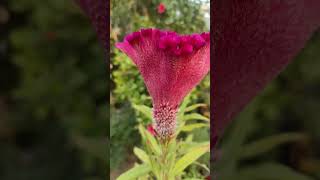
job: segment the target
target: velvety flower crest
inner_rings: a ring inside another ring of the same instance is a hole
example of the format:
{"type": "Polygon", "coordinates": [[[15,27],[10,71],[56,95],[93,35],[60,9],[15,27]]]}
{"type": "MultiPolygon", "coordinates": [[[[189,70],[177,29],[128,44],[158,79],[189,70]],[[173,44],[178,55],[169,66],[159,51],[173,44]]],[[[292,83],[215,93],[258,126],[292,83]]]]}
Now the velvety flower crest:
{"type": "Polygon", "coordinates": [[[140,31],[131,33],[126,36],[124,41],[116,44],[117,49],[118,48],[128,55],[137,66],[143,78],[149,93],[152,98],[153,104],[153,113],[155,121],[155,129],[160,136],[165,137],[172,136],[176,125],[175,117],[178,110],[177,109],[182,100],[205,76],[208,72],[210,67],[210,37],[209,33],[185,35],[180,35],[175,32],[169,31],[164,31],[156,29],[141,29],[140,31]]]}

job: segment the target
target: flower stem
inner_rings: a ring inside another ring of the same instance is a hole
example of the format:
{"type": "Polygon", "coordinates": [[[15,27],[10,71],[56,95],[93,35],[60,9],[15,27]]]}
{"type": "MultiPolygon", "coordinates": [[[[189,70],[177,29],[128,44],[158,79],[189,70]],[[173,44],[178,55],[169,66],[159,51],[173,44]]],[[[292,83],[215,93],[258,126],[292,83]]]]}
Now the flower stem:
{"type": "Polygon", "coordinates": [[[169,174],[170,169],[168,167],[168,149],[169,151],[168,147],[170,140],[171,139],[164,139],[160,141],[162,150],[162,153],[160,158],[161,168],[161,180],[169,180],[169,174]]]}

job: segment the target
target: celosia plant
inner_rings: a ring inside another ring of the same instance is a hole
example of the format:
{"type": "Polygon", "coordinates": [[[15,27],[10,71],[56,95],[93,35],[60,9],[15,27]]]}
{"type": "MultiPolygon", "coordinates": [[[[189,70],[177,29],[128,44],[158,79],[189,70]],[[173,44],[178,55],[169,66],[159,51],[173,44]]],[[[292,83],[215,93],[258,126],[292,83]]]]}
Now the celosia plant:
{"type": "Polygon", "coordinates": [[[176,126],[176,117],[179,105],[183,99],[204,77],[208,73],[210,66],[210,48],[209,33],[196,34],[190,35],[180,35],[174,32],[168,31],[163,31],[156,29],[142,29],[141,31],[135,32],[126,36],[124,42],[117,43],[116,46],[130,57],[137,66],[143,78],[149,92],[152,98],[153,106],[153,115],[155,123],[155,130],[160,138],[163,140],[168,140],[174,135],[176,126]]]}
{"type": "MultiPolygon", "coordinates": [[[[128,55],[137,66],[142,76],[152,100],[153,107],[152,114],[154,122],[154,126],[148,126],[148,134],[154,135],[157,140],[151,140],[141,126],[139,130],[147,143],[147,150],[150,143],[155,144],[159,143],[160,149],[155,151],[154,145],[148,151],[147,155],[149,159],[154,177],[165,180],[181,176],[179,161],[175,161],[177,154],[176,137],[185,124],[182,120],[177,127],[177,120],[179,109],[179,105],[184,98],[205,76],[208,73],[210,65],[210,38],[209,33],[186,35],[180,35],[171,31],[164,31],[156,29],[143,29],[137,32],[134,32],[126,36],[124,41],[116,44],[116,47],[128,55]]],[[[184,156],[196,157],[208,151],[209,145],[199,146],[198,153],[194,151],[194,156],[189,154],[184,156]]],[[[128,176],[129,172],[119,177],[119,179],[123,179],[128,176]]],[[[187,164],[190,162],[186,162],[182,164],[187,164]]]]}

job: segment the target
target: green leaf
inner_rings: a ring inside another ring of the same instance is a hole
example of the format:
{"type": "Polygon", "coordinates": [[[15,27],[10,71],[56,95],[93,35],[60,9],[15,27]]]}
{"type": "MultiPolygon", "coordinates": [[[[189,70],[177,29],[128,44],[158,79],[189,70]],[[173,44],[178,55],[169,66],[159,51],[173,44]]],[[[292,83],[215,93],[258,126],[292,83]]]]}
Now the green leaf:
{"type": "Polygon", "coordinates": [[[180,106],[179,108],[178,115],[178,117],[177,115],[179,121],[182,119],[185,113],[185,109],[190,102],[190,94],[188,95],[184,98],[184,100],[180,106]]]}
{"type": "Polygon", "coordinates": [[[190,151],[190,149],[197,148],[195,147],[203,146],[211,143],[208,141],[204,141],[206,142],[189,142],[191,143],[185,142],[180,142],[180,146],[179,151],[181,154],[184,154],[190,151]]]}
{"type": "Polygon", "coordinates": [[[181,110],[179,111],[184,113],[187,106],[190,102],[190,92],[189,95],[186,96],[183,101],[181,105],[180,106],[179,110],[181,110]]]}
{"type": "Polygon", "coordinates": [[[141,123],[138,127],[139,132],[143,140],[146,141],[146,129],[141,123]]]}
{"type": "Polygon", "coordinates": [[[187,143],[191,143],[193,140],[193,136],[194,138],[193,134],[188,134],[188,136],[186,138],[185,142],[187,143]]]}
{"type": "Polygon", "coordinates": [[[206,153],[209,152],[210,146],[210,144],[208,143],[205,145],[203,145],[193,148],[181,158],[177,161],[173,169],[173,174],[176,175],[177,175],[183,172],[185,168],[192,164],[193,163],[199,158],[206,153]]]}
{"type": "Polygon", "coordinates": [[[135,155],[143,162],[149,164],[150,162],[149,157],[146,152],[141,149],[137,147],[134,147],[134,151],[133,149],[135,155]]]}
{"type": "Polygon", "coordinates": [[[206,164],[203,164],[198,162],[194,162],[195,165],[197,165],[205,170],[210,173],[210,169],[208,168],[206,164]]]}
{"type": "Polygon", "coordinates": [[[143,176],[147,174],[151,171],[151,167],[150,166],[146,164],[144,164],[136,166],[122,174],[116,179],[119,180],[136,180],[138,177],[143,176]]]}
{"type": "Polygon", "coordinates": [[[190,113],[192,114],[183,115],[185,116],[181,119],[185,121],[190,120],[201,120],[208,121],[209,123],[209,118],[197,113],[190,113]]]}
{"type": "Polygon", "coordinates": [[[192,111],[200,107],[204,107],[208,105],[205,104],[193,104],[195,105],[188,106],[184,111],[185,113],[188,112],[192,111]]]}
{"type": "Polygon", "coordinates": [[[311,180],[313,179],[297,172],[290,168],[281,164],[275,163],[262,163],[264,164],[255,165],[254,167],[245,168],[245,169],[240,171],[239,176],[244,178],[242,179],[259,179],[286,180],[311,180]]]}
{"type": "Polygon", "coordinates": [[[305,138],[306,138],[305,135],[298,133],[283,133],[285,134],[275,135],[271,136],[257,141],[244,146],[240,154],[241,158],[248,158],[256,156],[260,154],[265,153],[280,145],[287,143],[293,142],[295,141],[299,141],[305,138]]]}
{"type": "Polygon", "coordinates": [[[205,123],[196,123],[192,124],[186,125],[181,128],[181,131],[189,132],[194,130],[195,129],[201,128],[204,127],[209,127],[209,125],[205,123]]]}
{"type": "Polygon", "coordinates": [[[145,115],[148,119],[152,120],[153,119],[152,114],[152,109],[150,107],[143,105],[139,105],[133,104],[133,106],[132,104],[133,108],[145,115]]]}
{"type": "Polygon", "coordinates": [[[159,155],[161,154],[161,150],[159,145],[155,138],[150,133],[146,132],[147,141],[150,142],[151,145],[155,153],[159,155]]]}

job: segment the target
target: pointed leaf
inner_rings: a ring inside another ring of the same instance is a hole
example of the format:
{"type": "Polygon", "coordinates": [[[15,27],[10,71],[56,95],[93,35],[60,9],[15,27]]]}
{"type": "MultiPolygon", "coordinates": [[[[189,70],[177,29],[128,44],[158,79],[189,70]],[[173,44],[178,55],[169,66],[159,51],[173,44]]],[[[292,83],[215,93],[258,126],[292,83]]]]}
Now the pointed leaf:
{"type": "Polygon", "coordinates": [[[200,107],[205,107],[208,105],[204,104],[196,104],[189,106],[183,111],[185,112],[189,112],[194,110],[200,107]]]}
{"type": "Polygon", "coordinates": [[[153,119],[152,116],[152,109],[150,107],[143,105],[139,105],[133,104],[133,106],[132,104],[133,108],[145,115],[148,119],[152,120],[153,119]]]}
{"type": "Polygon", "coordinates": [[[149,165],[145,164],[141,165],[136,166],[129,170],[124,173],[117,178],[117,180],[136,180],[138,177],[143,176],[147,174],[151,171],[151,167],[149,165]]]}
{"type": "Polygon", "coordinates": [[[200,120],[209,121],[209,118],[197,113],[193,113],[189,114],[184,115],[184,117],[182,118],[184,121],[191,120],[200,120]]]}
{"type": "Polygon", "coordinates": [[[134,154],[143,162],[147,164],[150,163],[149,157],[146,152],[141,149],[137,147],[134,147],[134,154]]]}
{"type": "Polygon", "coordinates": [[[190,131],[194,131],[192,130],[196,129],[204,127],[209,127],[209,124],[201,123],[193,123],[195,124],[186,125],[181,128],[181,131],[189,132],[190,131]]]}
{"type": "Polygon", "coordinates": [[[185,113],[185,109],[189,103],[190,101],[190,94],[184,98],[184,100],[180,106],[179,109],[177,117],[178,121],[181,121],[185,113]]]}
{"type": "Polygon", "coordinates": [[[208,152],[210,147],[209,142],[208,144],[193,148],[180,159],[179,159],[175,165],[173,170],[173,174],[177,175],[183,172],[185,168],[192,164],[194,162],[203,155],[208,152]]]}

